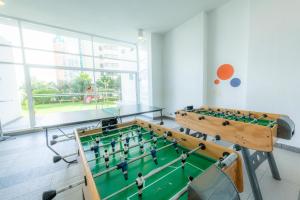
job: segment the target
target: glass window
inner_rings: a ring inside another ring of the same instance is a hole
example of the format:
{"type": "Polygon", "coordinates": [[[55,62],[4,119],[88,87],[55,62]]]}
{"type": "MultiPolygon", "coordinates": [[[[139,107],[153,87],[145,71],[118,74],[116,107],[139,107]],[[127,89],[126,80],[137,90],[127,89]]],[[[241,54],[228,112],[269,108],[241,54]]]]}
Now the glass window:
{"type": "Polygon", "coordinates": [[[17,63],[21,63],[23,62],[22,57],[22,53],[21,48],[8,47],[4,46],[0,46],[0,61],[4,62],[17,63]]]}
{"type": "Polygon", "coordinates": [[[19,30],[18,25],[16,20],[0,17],[0,44],[10,45],[19,46],[21,45],[20,38],[19,30]]]}
{"type": "Polygon", "coordinates": [[[24,41],[24,46],[30,48],[41,49],[46,50],[63,52],[76,54],[80,53],[79,47],[81,44],[86,51],[89,47],[91,50],[91,44],[88,48],[88,45],[90,38],[89,36],[83,35],[49,27],[31,24],[32,23],[22,23],[22,30],[24,41]],[[82,41],[84,42],[80,42],[80,38],[82,41]]]}
{"type": "Polygon", "coordinates": [[[93,52],[92,54],[92,41],[90,40],[80,40],[80,54],[85,55],[87,55],[92,56],[93,52]]]}
{"type": "Polygon", "coordinates": [[[118,70],[125,71],[136,71],[137,69],[137,63],[135,62],[127,61],[123,61],[111,59],[105,59],[95,58],[95,68],[98,69],[118,70]]]}
{"type": "Polygon", "coordinates": [[[135,104],[136,102],[136,77],[134,73],[125,73],[105,72],[96,72],[95,78],[95,82],[97,89],[98,101],[100,106],[105,107],[114,106],[118,104],[135,104]]]}
{"type": "Polygon", "coordinates": [[[31,79],[32,90],[34,101],[34,107],[36,115],[42,115],[54,112],[65,112],[81,110],[95,109],[97,101],[95,97],[93,72],[76,70],[47,69],[32,68],[30,71],[31,79]]]}
{"type": "Polygon", "coordinates": [[[26,63],[30,64],[50,66],[59,66],[85,68],[93,68],[93,62],[92,57],[87,57],[74,55],[59,53],[46,52],[37,50],[25,50],[26,59],[26,63]]]}
{"type": "Polygon", "coordinates": [[[136,61],[137,60],[136,56],[136,47],[133,45],[115,42],[114,41],[97,38],[95,38],[94,41],[94,54],[96,57],[105,58],[112,58],[126,60],[132,61],[136,61]]]}
{"type": "MultiPolygon", "coordinates": [[[[2,110],[13,105],[15,110],[3,117],[5,125],[10,122],[7,119],[13,114],[21,119],[20,123],[16,120],[21,125],[25,123],[27,128],[30,124],[29,113],[35,117],[35,121],[39,121],[44,115],[55,112],[65,112],[100,108],[114,106],[121,104],[135,104],[137,95],[137,73],[141,73],[141,77],[146,79],[147,74],[145,69],[138,72],[137,61],[137,51],[136,46],[129,43],[116,41],[70,31],[49,26],[0,17],[0,91],[5,91],[0,94],[0,106],[2,110]],[[29,95],[26,89],[24,67],[16,64],[22,64],[24,55],[24,61],[30,72],[29,77],[32,90],[33,102],[34,110],[29,111],[28,100],[29,95]],[[24,46],[21,46],[20,33],[22,33],[24,46]]],[[[147,86],[146,82],[141,81],[140,84],[143,88],[147,86]]]]}

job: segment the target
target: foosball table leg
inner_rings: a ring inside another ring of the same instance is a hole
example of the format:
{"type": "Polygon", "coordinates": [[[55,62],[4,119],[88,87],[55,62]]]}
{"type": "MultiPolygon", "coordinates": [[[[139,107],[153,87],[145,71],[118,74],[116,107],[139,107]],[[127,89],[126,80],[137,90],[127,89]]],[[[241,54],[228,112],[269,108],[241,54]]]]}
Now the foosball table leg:
{"type": "Polygon", "coordinates": [[[281,179],[278,168],[277,167],[274,157],[272,152],[267,152],[267,156],[269,165],[272,173],[273,178],[277,180],[281,180],[281,179]]]}
{"type": "Polygon", "coordinates": [[[255,166],[253,165],[253,161],[252,161],[249,149],[245,148],[246,147],[241,147],[242,152],[245,165],[245,169],[246,168],[249,180],[252,189],[253,195],[255,200],[263,200],[259,185],[255,171],[255,166]]]}
{"type": "Polygon", "coordinates": [[[249,179],[249,180],[255,200],[263,200],[262,196],[257,178],[255,171],[265,160],[268,160],[269,166],[272,173],[273,178],[277,180],[281,180],[279,172],[272,152],[268,152],[256,151],[251,155],[249,149],[244,147],[241,147],[245,165],[249,179]]]}

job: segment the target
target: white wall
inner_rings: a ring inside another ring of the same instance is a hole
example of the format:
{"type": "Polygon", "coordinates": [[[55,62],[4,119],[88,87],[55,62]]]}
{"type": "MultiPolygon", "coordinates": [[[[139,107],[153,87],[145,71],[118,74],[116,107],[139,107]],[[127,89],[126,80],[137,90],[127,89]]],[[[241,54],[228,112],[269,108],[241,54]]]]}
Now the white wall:
{"type": "Polygon", "coordinates": [[[249,10],[249,0],[233,0],[223,6],[208,13],[207,18],[208,37],[207,60],[208,65],[207,70],[207,104],[210,105],[222,107],[245,109],[246,105],[246,89],[247,81],[246,72],[247,68],[248,54],[249,10]],[[217,69],[221,64],[225,64],[227,63],[233,65],[235,71],[233,77],[237,77],[241,79],[241,85],[238,87],[232,87],[230,84],[230,80],[222,81],[218,85],[214,84],[214,80],[218,78],[216,74],[217,69]]]}
{"type": "Polygon", "coordinates": [[[152,88],[151,86],[152,94],[152,105],[154,106],[163,107],[163,73],[162,59],[163,57],[163,35],[155,33],[152,33],[151,36],[151,82],[152,88]]]}
{"type": "Polygon", "coordinates": [[[163,99],[166,110],[165,114],[173,117],[176,110],[188,105],[200,106],[203,102],[203,96],[205,96],[204,79],[204,49],[204,43],[205,30],[204,28],[205,14],[201,13],[172,30],[165,34],[164,38],[163,61],[163,99]]]}
{"type": "MultiPolygon", "coordinates": [[[[300,85],[300,81],[299,77],[300,73],[300,58],[299,54],[300,50],[300,0],[247,0],[243,1],[237,0],[231,0],[230,2],[221,7],[216,9],[208,14],[208,102],[215,105],[229,107],[244,108],[257,111],[276,113],[287,114],[296,122],[296,131],[300,125],[300,119],[298,106],[300,101],[300,92],[298,88],[300,85]],[[238,88],[231,88],[221,84],[216,86],[212,83],[216,75],[216,67],[222,63],[229,63],[233,64],[242,80],[242,85],[238,88]]],[[[300,147],[300,135],[296,133],[295,137],[290,141],[279,141],[300,147]]]]}
{"type": "MultiPolygon", "coordinates": [[[[249,109],[270,112],[286,114],[290,116],[296,123],[296,131],[300,126],[300,117],[299,112],[300,92],[299,88],[300,84],[300,55],[299,57],[300,49],[300,0],[252,0],[250,9],[251,15],[249,49],[248,87],[247,94],[247,105],[249,109]]],[[[300,136],[298,132],[291,143],[300,147],[300,136]]]]}

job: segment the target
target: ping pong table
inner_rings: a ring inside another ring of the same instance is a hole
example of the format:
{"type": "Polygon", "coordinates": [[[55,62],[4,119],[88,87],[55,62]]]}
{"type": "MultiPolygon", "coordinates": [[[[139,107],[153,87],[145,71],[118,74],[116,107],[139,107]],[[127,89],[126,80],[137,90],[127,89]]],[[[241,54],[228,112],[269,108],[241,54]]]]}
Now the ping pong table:
{"type": "MultiPolygon", "coordinates": [[[[62,128],[63,127],[85,123],[98,122],[96,126],[97,128],[101,123],[101,121],[109,119],[115,118],[121,122],[123,118],[140,115],[148,113],[152,113],[159,112],[160,114],[160,124],[163,125],[163,113],[162,115],[163,108],[139,104],[135,105],[126,105],[115,107],[93,110],[78,111],[59,113],[52,114],[48,115],[43,119],[38,122],[36,126],[37,128],[41,128],[45,131],[46,145],[51,151],[57,155],[60,155],[56,150],[49,145],[49,129],[57,129],[63,134],[57,137],[63,136],[67,138],[60,141],[65,141],[70,140],[75,138],[72,134],[68,134],[63,131],[62,128]]],[[[76,162],[76,160],[69,161],[64,158],[63,157],[63,161],[70,164],[76,162]]]]}

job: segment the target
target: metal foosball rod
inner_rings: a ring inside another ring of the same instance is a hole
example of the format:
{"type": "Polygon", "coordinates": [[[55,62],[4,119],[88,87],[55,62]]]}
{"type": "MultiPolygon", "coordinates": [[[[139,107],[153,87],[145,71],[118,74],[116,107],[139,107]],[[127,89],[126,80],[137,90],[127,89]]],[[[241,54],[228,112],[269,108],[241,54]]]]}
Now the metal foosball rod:
{"type": "Polygon", "coordinates": [[[75,156],[79,154],[77,153],[71,153],[73,154],[64,155],[66,156],[57,155],[53,156],[53,163],[56,163],[63,159],[73,156],[75,156]]]}
{"type": "MultiPolygon", "coordinates": [[[[106,144],[99,145],[100,148],[111,145],[111,143],[104,143],[106,144]]],[[[125,138],[121,139],[120,139],[115,142],[117,143],[121,142],[127,139],[125,138]]],[[[142,133],[142,135],[145,135],[150,133],[152,131],[147,131],[149,132],[142,133]]],[[[138,137],[138,135],[137,135],[130,137],[130,139],[133,138],[138,137]]],[[[91,149],[87,149],[85,150],[84,151],[84,152],[91,151],[91,149]]]]}
{"type": "MultiPolygon", "coordinates": [[[[120,132],[117,133],[105,136],[99,137],[97,138],[101,139],[99,140],[104,139],[115,136],[120,134],[120,132]]],[[[122,134],[129,134],[129,133],[134,131],[138,129],[137,127],[136,129],[134,129],[122,132],[122,134]]],[[[88,143],[96,140],[94,139],[85,141],[81,142],[84,144],[84,143],[88,143]]],[[[85,137],[88,136],[90,135],[85,135],[85,137]]]]}
{"type": "MultiPolygon", "coordinates": [[[[43,193],[42,198],[44,200],[52,200],[56,195],[65,191],[73,188],[78,186],[82,184],[86,184],[87,186],[87,181],[86,176],[85,178],[81,180],[69,185],[62,188],[58,190],[50,190],[43,193]]],[[[180,157],[163,166],[158,168],[161,170],[156,170],[158,169],[151,171],[147,176],[146,174],[145,179],[150,177],[151,176],[152,176],[164,169],[173,164],[182,158],[180,157]]],[[[205,145],[202,143],[201,143],[198,145],[200,146],[195,149],[187,153],[190,154],[191,154],[200,149],[204,150],[205,149],[205,145]]],[[[95,178],[98,176],[93,175],[93,178],[95,178]]],[[[135,182],[130,186],[130,187],[135,184],[135,182]]],[[[107,197],[106,198],[107,200],[107,197]]]]}
{"type": "Polygon", "coordinates": [[[256,118],[249,122],[251,124],[258,122],[257,121],[265,118],[269,116],[267,114],[263,114],[258,118],[256,118]]]}
{"type": "MultiPolygon", "coordinates": [[[[111,155],[109,156],[116,154],[117,153],[119,153],[125,150],[120,149],[116,151],[108,155],[111,155]]],[[[134,144],[136,145],[129,146],[128,149],[134,148],[140,145],[138,144],[134,144]]],[[[102,157],[98,157],[93,159],[87,161],[87,162],[91,162],[101,158],[102,157]]],[[[143,143],[146,144],[150,142],[154,140],[152,139],[148,139],[150,140],[147,140],[143,143]]],[[[158,137],[156,138],[159,139],[160,139],[164,137],[162,136],[158,137]]]]}
{"type": "Polygon", "coordinates": [[[68,141],[76,139],[75,138],[73,135],[72,137],[60,140],[52,140],[50,141],[50,145],[54,145],[58,143],[68,141]]]}
{"type": "Polygon", "coordinates": [[[67,133],[69,134],[59,135],[52,135],[52,139],[54,140],[61,137],[65,137],[69,138],[75,135],[73,134],[75,133],[67,133]]]}
{"type": "MultiPolygon", "coordinates": [[[[112,167],[104,171],[100,172],[96,174],[94,174],[94,177],[98,177],[110,172],[115,170],[119,167],[115,166],[113,167],[112,167]]],[[[142,155],[141,155],[132,159],[133,160],[128,161],[127,164],[133,163],[134,162],[143,158],[151,155],[151,153],[147,153],[142,155]]],[[[171,144],[173,143],[166,145],[158,149],[157,148],[157,152],[158,152],[174,144],[171,144]]]]}
{"type": "MultiPolygon", "coordinates": [[[[129,125],[127,126],[119,127],[112,129],[105,130],[105,132],[109,132],[118,130],[134,126],[135,125],[129,125]]],[[[103,131],[101,132],[97,132],[93,133],[80,136],[80,137],[84,137],[93,135],[103,133],[103,131]]],[[[113,126],[111,125],[103,127],[99,127],[99,129],[108,128],[113,126]]]]}
{"type": "MultiPolygon", "coordinates": [[[[160,172],[170,166],[174,164],[180,160],[181,160],[181,157],[179,157],[174,160],[160,167],[153,170],[146,175],[144,176],[144,180],[145,180],[160,172]]],[[[106,197],[102,200],[107,200],[120,193],[128,189],[136,184],[136,182],[134,182],[121,189],[106,197]]],[[[200,149],[204,150],[205,149],[205,145],[202,143],[200,143],[198,147],[188,152],[188,154],[191,154],[199,150],[200,149]]]]}

